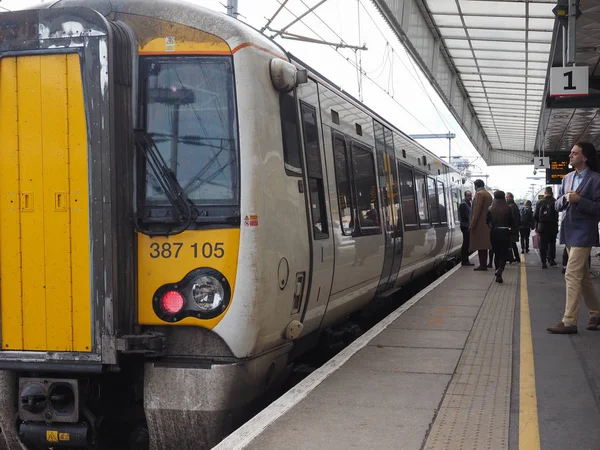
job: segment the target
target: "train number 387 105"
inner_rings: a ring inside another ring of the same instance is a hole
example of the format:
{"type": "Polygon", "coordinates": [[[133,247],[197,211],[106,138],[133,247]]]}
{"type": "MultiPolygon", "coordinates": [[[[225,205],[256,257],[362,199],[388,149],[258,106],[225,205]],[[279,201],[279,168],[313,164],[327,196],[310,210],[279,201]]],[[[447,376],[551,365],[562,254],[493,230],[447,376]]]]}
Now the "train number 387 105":
{"type": "Polygon", "coordinates": [[[187,246],[180,242],[174,242],[156,243],[150,243],[150,251],[149,255],[152,259],[165,258],[163,259],[178,258],[185,255],[187,256],[187,252],[190,252],[193,258],[206,258],[204,259],[215,258],[219,259],[225,256],[224,242],[219,242],[213,243],[207,242],[202,244],[196,243],[187,246]]]}

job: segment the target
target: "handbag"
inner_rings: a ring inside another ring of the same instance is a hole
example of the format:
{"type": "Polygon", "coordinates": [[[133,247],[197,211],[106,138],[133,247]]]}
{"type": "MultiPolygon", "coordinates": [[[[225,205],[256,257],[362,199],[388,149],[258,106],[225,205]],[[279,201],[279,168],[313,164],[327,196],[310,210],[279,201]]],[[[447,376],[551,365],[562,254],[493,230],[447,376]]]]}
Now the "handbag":
{"type": "Polygon", "coordinates": [[[539,249],[539,235],[537,232],[533,234],[532,238],[533,244],[533,248],[535,249],[539,249]]]}

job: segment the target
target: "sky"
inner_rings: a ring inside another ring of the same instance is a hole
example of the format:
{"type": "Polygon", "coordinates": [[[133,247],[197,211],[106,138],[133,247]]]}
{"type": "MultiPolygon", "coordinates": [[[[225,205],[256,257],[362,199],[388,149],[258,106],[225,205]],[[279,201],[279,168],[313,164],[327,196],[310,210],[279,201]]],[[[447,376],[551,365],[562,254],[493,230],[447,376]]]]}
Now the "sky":
{"type": "MultiPolygon", "coordinates": [[[[442,100],[404,48],[370,0],[328,0],[286,30],[291,33],[332,42],[356,46],[366,45],[367,50],[356,51],[348,48],[336,48],[326,45],[296,41],[279,37],[274,39],[287,50],[374,110],[407,134],[440,134],[450,132],[457,134],[452,141],[452,155],[466,157],[473,165],[472,174],[489,174],[488,182],[490,186],[513,192],[517,198],[531,197],[533,183],[536,194],[544,185],[544,179],[527,179],[534,176],[532,166],[487,166],[442,100]],[[365,74],[360,78],[357,67],[361,67],[365,74]],[[359,92],[359,78],[362,88],[359,92]]],[[[280,6],[280,0],[238,0],[239,19],[258,29],[262,29],[280,6]]],[[[270,26],[271,30],[281,30],[310,8],[322,0],[289,0],[270,26]]],[[[430,139],[418,141],[439,156],[448,156],[448,139],[430,139]]],[[[14,10],[38,3],[40,0],[0,0],[0,7],[14,10]]],[[[226,13],[226,0],[184,0],[226,13]]],[[[267,29],[264,34],[272,36],[273,32],[267,29]]]]}

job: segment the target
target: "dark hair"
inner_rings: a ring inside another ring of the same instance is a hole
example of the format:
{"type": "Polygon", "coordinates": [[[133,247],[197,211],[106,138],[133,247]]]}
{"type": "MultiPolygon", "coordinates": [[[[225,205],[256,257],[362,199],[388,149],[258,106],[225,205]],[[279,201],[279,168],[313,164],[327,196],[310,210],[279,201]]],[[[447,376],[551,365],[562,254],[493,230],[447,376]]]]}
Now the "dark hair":
{"type": "Polygon", "coordinates": [[[581,141],[576,143],[575,145],[581,148],[583,156],[587,159],[586,163],[589,168],[594,171],[597,171],[597,161],[596,150],[593,144],[589,142],[585,142],[581,141]]]}
{"type": "Polygon", "coordinates": [[[527,206],[532,206],[532,202],[530,200],[526,200],[528,201],[525,201],[524,205],[527,206]]]}
{"type": "Polygon", "coordinates": [[[484,180],[478,179],[474,182],[475,189],[476,188],[478,189],[484,187],[485,185],[483,181],[484,180]]]}
{"type": "Polygon", "coordinates": [[[509,206],[505,199],[505,195],[504,191],[499,190],[494,192],[494,199],[490,208],[490,212],[493,220],[498,223],[498,222],[502,223],[508,214],[510,216],[511,211],[509,206]]]}
{"type": "Polygon", "coordinates": [[[548,186],[545,189],[545,194],[552,195],[553,195],[553,192],[552,187],[548,186]]]}

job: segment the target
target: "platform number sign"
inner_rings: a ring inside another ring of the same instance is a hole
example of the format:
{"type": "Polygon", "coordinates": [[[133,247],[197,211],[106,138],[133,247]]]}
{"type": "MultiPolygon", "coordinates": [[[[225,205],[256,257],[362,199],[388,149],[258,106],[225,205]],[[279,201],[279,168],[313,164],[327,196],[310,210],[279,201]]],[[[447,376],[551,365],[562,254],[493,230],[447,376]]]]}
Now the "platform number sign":
{"type": "Polygon", "coordinates": [[[587,96],[589,92],[589,71],[587,66],[575,66],[573,67],[555,67],[551,68],[550,77],[550,96],[553,97],[580,96],[587,96]]]}
{"type": "Polygon", "coordinates": [[[550,163],[549,161],[549,157],[535,157],[534,162],[534,168],[537,169],[546,169],[549,167],[550,163]]]}

